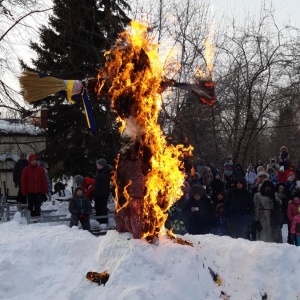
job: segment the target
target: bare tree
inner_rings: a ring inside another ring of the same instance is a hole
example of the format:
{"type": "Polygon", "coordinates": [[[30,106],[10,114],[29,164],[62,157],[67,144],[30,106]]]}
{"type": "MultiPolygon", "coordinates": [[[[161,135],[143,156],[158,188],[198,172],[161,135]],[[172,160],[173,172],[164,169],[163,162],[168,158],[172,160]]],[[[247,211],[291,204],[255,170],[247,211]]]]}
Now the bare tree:
{"type": "Polygon", "coordinates": [[[220,126],[219,127],[226,142],[227,153],[232,154],[235,162],[239,161],[244,164],[249,160],[249,151],[257,141],[258,136],[263,136],[262,132],[266,126],[272,125],[276,115],[278,106],[282,101],[281,90],[291,83],[286,81],[287,75],[284,65],[291,60],[290,51],[293,41],[289,33],[290,28],[287,27],[279,28],[275,22],[272,8],[268,9],[264,8],[258,21],[255,20],[246,26],[239,27],[234,23],[230,34],[225,34],[223,43],[218,46],[222,59],[219,64],[218,70],[220,75],[218,80],[221,93],[219,97],[222,103],[223,109],[219,117],[220,126]]]}
{"type": "Polygon", "coordinates": [[[10,1],[2,0],[0,3],[0,18],[1,22],[0,33],[0,70],[1,74],[0,83],[0,107],[5,108],[1,110],[14,115],[25,111],[26,107],[21,98],[17,79],[20,73],[20,66],[19,61],[20,59],[29,61],[30,58],[25,56],[29,51],[29,41],[36,39],[39,25],[41,23],[45,20],[45,14],[51,10],[43,1],[33,0],[26,1],[24,0],[16,0],[10,1]]]}

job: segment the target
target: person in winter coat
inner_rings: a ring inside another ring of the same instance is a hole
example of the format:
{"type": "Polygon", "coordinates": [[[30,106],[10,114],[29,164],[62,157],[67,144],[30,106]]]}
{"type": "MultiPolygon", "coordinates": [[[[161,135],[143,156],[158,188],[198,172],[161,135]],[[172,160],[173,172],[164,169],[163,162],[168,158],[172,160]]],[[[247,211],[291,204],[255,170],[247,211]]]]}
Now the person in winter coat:
{"type": "Polygon", "coordinates": [[[250,164],[247,169],[246,176],[245,174],[247,185],[248,190],[251,191],[256,179],[256,174],[253,166],[250,164]]]}
{"type": "Polygon", "coordinates": [[[225,204],[221,203],[217,205],[215,214],[214,221],[212,229],[212,234],[219,235],[217,236],[222,236],[227,235],[227,230],[226,219],[224,216],[224,205],[225,204]]]}
{"type": "Polygon", "coordinates": [[[284,171],[284,166],[280,166],[280,167],[277,174],[279,184],[284,185],[284,187],[287,181],[287,174],[285,170],[284,171]]]}
{"type": "Polygon", "coordinates": [[[25,167],[22,173],[21,180],[21,187],[22,195],[26,196],[28,201],[28,208],[31,212],[31,216],[40,216],[41,212],[41,206],[42,202],[45,198],[47,193],[47,183],[45,174],[44,169],[37,164],[37,156],[33,154],[29,156],[29,166],[25,167]]]}
{"type": "Polygon", "coordinates": [[[275,187],[270,180],[265,180],[262,184],[260,190],[254,197],[254,219],[256,226],[256,239],[260,241],[282,243],[282,235],[281,228],[282,224],[272,223],[271,215],[273,210],[280,208],[282,203],[280,199],[275,196],[275,187]]]}
{"type": "Polygon", "coordinates": [[[294,216],[291,226],[291,239],[296,246],[297,244],[299,248],[300,244],[300,205],[298,208],[298,214],[294,216]]]}
{"type": "Polygon", "coordinates": [[[249,227],[251,226],[253,217],[253,207],[254,209],[253,198],[251,192],[246,189],[246,182],[245,178],[241,178],[236,181],[236,186],[228,191],[226,194],[224,204],[224,214],[227,221],[227,231],[229,236],[233,238],[242,238],[247,239],[248,235],[249,227]]]}
{"type": "Polygon", "coordinates": [[[269,175],[269,179],[273,184],[276,187],[277,186],[279,182],[278,181],[278,177],[276,172],[274,168],[272,167],[268,167],[267,170],[266,170],[269,175]]]}
{"type": "MultiPolygon", "coordinates": [[[[111,172],[114,168],[106,163],[108,162],[103,158],[102,158],[96,161],[97,173],[95,178],[94,189],[94,200],[95,204],[96,216],[106,216],[108,212],[107,206],[109,197],[111,190],[110,188],[111,172]]],[[[103,226],[108,223],[108,218],[103,218],[99,219],[99,224],[104,224],[103,226]]]]}
{"type": "Polygon", "coordinates": [[[243,168],[241,164],[239,163],[238,162],[235,166],[234,173],[233,171],[234,179],[236,180],[240,178],[245,177],[245,173],[243,168]]]}
{"type": "Polygon", "coordinates": [[[233,175],[230,175],[226,181],[225,186],[225,188],[226,192],[235,187],[236,183],[234,179],[233,175]]]}
{"type": "Polygon", "coordinates": [[[232,159],[232,157],[228,157],[225,163],[224,164],[224,169],[225,185],[229,179],[230,176],[233,176],[234,166],[232,159]]]}
{"type": "Polygon", "coordinates": [[[202,185],[202,183],[203,171],[205,167],[203,160],[201,158],[197,158],[195,166],[195,170],[199,175],[200,177],[199,178],[202,185]]]}
{"type": "Polygon", "coordinates": [[[277,187],[277,191],[275,192],[275,196],[281,200],[282,204],[282,209],[284,216],[284,223],[282,224],[288,224],[288,218],[287,213],[289,198],[288,200],[287,196],[285,192],[285,188],[284,185],[280,185],[277,187]]]}
{"type": "Polygon", "coordinates": [[[286,172],[286,177],[288,177],[290,173],[293,173],[296,180],[297,180],[297,174],[295,169],[295,165],[294,164],[290,164],[285,172],[286,172]]]}
{"type": "Polygon", "coordinates": [[[267,164],[267,169],[270,167],[274,169],[276,173],[278,171],[280,166],[279,165],[276,160],[276,158],[270,158],[270,161],[268,165],[267,164]]]}
{"type": "Polygon", "coordinates": [[[195,172],[192,172],[190,175],[189,181],[189,185],[192,186],[195,184],[202,184],[200,183],[204,181],[201,178],[200,180],[200,176],[199,173],[195,172]]]}
{"type": "Polygon", "coordinates": [[[260,167],[262,167],[262,168],[264,171],[264,169],[263,165],[262,160],[258,160],[257,163],[254,168],[256,174],[261,171],[262,171],[261,169],[257,169],[260,167]]]}
{"type": "Polygon", "coordinates": [[[219,191],[220,192],[224,192],[225,189],[224,182],[221,180],[220,175],[219,173],[216,173],[215,177],[210,184],[210,188],[212,199],[215,199],[219,191]]]}
{"type": "Polygon", "coordinates": [[[77,226],[79,221],[81,223],[83,230],[91,230],[90,221],[90,216],[92,212],[92,208],[91,201],[84,196],[83,193],[83,189],[80,187],[76,187],[74,194],[74,197],[69,200],[69,210],[71,214],[71,216],[70,227],[77,226]]]}
{"type": "Polygon", "coordinates": [[[21,182],[21,176],[24,168],[28,166],[29,163],[26,157],[26,153],[21,153],[20,158],[16,163],[13,170],[13,181],[15,185],[15,187],[17,187],[19,188],[17,198],[17,202],[21,203],[22,204],[27,204],[26,196],[22,195],[21,182]]]}
{"type": "Polygon", "coordinates": [[[81,175],[76,175],[74,179],[76,186],[78,186],[82,187],[84,195],[91,201],[92,201],[94,197],[94,192],[93,194],[94,188],[95,179],[90,177],[84,177],[81,175]]]}
{"type": "Polygon", "coordinates": [[[211,183],[214,177],[210,167],[206,166],[203,171],[203,186],[205,186],[208,193],[210,183],[211,183]]]}
{"type": "Polygon", "coordinates": [[[214,218],[214,209],[212,201],[206,196],[206,192],[205,188],[201,185],[193,185],[190,190],[190,199],[186,203],[184,208],[185,222],[186,228],[189,234],[194,234],[192,235],[201,234],[207,234],[211,232],[211,228],[213,224],[214,218]]]}
{"type": "Polygon", "coordinates": [[[291,162],[290,161],[288,149],[286,146],[282,146],[280,149],[280,153],[279,155],[278,162],[280,166],[284,166],[285,170],[287,170],[291,162]]]}
{"type": "Polygon", "coordinates": [[[294,194],[293,195],[291,201],[289,201],[287,214],[288,216],[289,221],[288,224],[288,237],[287,242],[290,244],[294,244],[294,241],[292,240],[291,233],[291,226],[294,218],[298,213],[298,208],[300,205],[300,193],[296,193],[294,194]]]}
{"type": "Polygon", "coordinates": [[[44,161],[39,161],[39,165],[43,168],[46,178],[47,186],[47,197],[44,198],[44,201],[48,200],[46,199],[48,198],[50,202],[51,198],[52,192],[52,182],[50,178],[49,173],[47,169],[44,161]]]}
{"type": "Polygon", "coordinates": [[[293,172],[289,172],[288,174],[287,181],[285,185],[285,189],[288,199],[292,199],[292,196],[296,187],[297,183],[295,176],[293,172]]]}

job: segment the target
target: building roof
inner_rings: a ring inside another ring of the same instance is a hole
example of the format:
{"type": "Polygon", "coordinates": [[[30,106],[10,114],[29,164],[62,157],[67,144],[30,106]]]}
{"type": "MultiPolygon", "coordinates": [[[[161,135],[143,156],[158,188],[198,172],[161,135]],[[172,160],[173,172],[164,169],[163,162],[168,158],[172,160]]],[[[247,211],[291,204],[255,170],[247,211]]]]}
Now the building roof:
{"type": "Polygon", "coordinates": [[[43,135],[46,133],[45,130],[35,126],[32,124],[16,119],[0,119],[0,134],[18,134],[35,136],[39,135],[43,135]]]}

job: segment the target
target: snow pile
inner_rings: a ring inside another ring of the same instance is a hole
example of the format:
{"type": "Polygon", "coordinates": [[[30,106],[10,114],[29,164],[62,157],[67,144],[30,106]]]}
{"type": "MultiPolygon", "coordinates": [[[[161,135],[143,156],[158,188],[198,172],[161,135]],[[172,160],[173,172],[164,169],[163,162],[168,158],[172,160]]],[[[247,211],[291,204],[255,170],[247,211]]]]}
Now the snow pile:
{"type": "Polygon", "coordinates": [[[144,300],[157,299],[182,299],[220,299],[221,290],[231,296],[230,300],[259,299],[266,293],[271,300],[296,299],[300,295],[299,274],[300,251],[297,247],[286,244],[270,244],[210,235],[200,236],[185,235],[183,238],[193,243],[193,247],[186,245],[180,245],[164,236],[159,239],[158,245],[149,244],[143,240],[134,240],[129,233],[120,234],[115,231],[109,231],[106,236],[96,237],[76,227],[70,228],[65,225],[38,224],[22,225],[16,213],[14,220],[0,225],[0,299],[22,300],[31,299],[79,299],[140,299],[144,300]],[[88,271],[101,272],[106,270],[111,276],[105,286],[90,282],[84,277],[88,271]],[[209,267],[221,277],[223,283],[219,286],[213,281],[208,269],[209,267]]]}

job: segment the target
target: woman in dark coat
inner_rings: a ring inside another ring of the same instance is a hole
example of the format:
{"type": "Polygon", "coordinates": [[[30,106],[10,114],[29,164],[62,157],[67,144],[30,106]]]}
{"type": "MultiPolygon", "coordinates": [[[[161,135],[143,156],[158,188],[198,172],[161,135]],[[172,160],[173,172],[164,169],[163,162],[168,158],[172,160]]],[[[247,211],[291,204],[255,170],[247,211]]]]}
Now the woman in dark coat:
{"type": "Polygon", "coordinates": [[[214,220],[214,207],[211,199],[206,196],[206,192],[205,188],[201,185],[196,184],[192,186],[190,190],[190,199],[186,203],[184,208],[185,222],[186,227],[189,234],[207,234],[211,232],[211,228],[214,220]]]}
{"type": "Polygon", "coordinates": [[[236,181],[236,187],[229,190],[226,194],[224,204],[224,214],[227,220],[227,231],[229,236],[233,238],[241,238],[248,239],[248,231],[252,224],[253,218],[254,205],[252,193],[246,189],[246,182],[245,178],[241,178],[236,181]]]}

